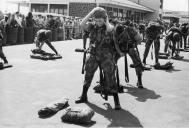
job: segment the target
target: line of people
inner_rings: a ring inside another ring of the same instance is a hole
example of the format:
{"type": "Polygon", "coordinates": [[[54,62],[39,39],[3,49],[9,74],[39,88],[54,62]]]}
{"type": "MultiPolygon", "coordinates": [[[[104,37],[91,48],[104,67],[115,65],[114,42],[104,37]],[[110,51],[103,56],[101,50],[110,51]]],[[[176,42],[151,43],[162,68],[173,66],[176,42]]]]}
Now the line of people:
{"type": "MultiPolygon", "coordinates": [[[[60,16],[46,15],[44,16],[43,14],[33,15],[30,11],[27,16],[23,15],[18,12],[12,14],[11,13],[5,14],[3,19],[0,19],[0,28],[3,33],[4,39],[3,41],[5,46],[8,42],[7,42],[6,38],[9,34],[9,29],[14,28],[22,29],[31,27],[35,28],[30,30],[33,31],[33,35],[35,35],[38,29],[47,29],[54,30],[52,29],[62,30],[62,32],[60,32],[58,31],[56,34],[61,36],[59,40],[65,40],[78,39],[82,37],[82,32],[80,28],[80,23],[81,19],[76,17],[66,17],[60,16]],[[62,36],[61,34],[62,33],[62,36]]],[[[28,43],[27,41],[26,43],[28,43]]]]}

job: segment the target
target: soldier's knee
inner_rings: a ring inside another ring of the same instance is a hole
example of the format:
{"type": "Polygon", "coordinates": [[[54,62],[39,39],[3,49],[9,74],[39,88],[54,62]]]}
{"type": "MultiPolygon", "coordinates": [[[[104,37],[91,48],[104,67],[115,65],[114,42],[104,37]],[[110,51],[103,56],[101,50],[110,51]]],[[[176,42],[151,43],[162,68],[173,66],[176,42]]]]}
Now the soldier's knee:
{"type": "Polygon", "coordinates": [[[109,61],[104,62],[102,65],[103,70],[106,72],[112,73],[116,68],[116,65],[112,62],[114,61],[109,60],[109,61]]]}

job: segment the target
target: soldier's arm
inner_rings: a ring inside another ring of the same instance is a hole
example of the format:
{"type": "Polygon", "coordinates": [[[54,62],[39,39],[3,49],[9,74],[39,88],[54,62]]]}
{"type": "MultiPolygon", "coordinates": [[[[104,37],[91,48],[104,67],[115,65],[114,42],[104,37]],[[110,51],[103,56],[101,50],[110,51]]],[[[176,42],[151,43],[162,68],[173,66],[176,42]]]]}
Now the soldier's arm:
{"type": "Polygon", "coordinates": [[[134,38],[136,42],[136,44],[141,44],[142,40],[142,38],[140,34],[139,35],[139,31],[137,31],[137,30],[133,28],[132,30],[133,32],[134,38]]]}
{"type": "Polygon", "coordinates": [[[106,28],[107,32],[112,32],[114,30],[114,26],[113,25],[109,23],[109,19],[107,14],[106,23],[106,28]]]}
{"type": "Polygon", "coordinates": [[[0,39],[3,39],[3,35],[1,29],[0,32],[0,39]]]}
{"type": "Polygon", "coordinates": [[[89,24],[87,24],[87,23],[89,19],[95,12],[95,11],[99,9],[99,7],[94,8],[91,12],[90,11],[88,15],[84,17],[80,24],[81,28],[84,30],[88,30],[89,24]]]}

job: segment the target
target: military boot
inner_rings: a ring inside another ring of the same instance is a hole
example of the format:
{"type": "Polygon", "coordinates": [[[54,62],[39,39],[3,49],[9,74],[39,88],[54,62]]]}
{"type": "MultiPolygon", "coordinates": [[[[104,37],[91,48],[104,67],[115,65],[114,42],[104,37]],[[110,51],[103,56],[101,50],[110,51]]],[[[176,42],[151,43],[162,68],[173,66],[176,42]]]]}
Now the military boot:
{"type": "Polygon", "coordinates": [[[113,96],[114,96],[115,109],[116,110],[120,110],[121,108],[118,94],[114,94],[113,96]]]}
{"type": "Polygon", "coordinates": [[[75,102],[76,104],[83,103],[87,102],[88,100],[87,96],[88,88],[89,87],[83,87],[83,89],[81,97],[78,98],[75,102]]]}
{"type": "Polygon", "coordinates": [[[142,75],[138,75],[138,79],[137,86],[139,89],[143,89],[142,79],[142,75]]]}

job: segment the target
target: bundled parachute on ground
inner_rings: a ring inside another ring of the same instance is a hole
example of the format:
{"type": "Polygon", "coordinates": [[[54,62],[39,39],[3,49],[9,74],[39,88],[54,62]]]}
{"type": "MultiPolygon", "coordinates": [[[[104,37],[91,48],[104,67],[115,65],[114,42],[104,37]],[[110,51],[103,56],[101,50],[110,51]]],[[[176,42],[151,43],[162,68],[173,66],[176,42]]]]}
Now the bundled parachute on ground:
{"type": "Polygon", "coordinates": [[[65,111],[67,112],[61,117],[63,118],[61,118],[63,122],[69,122],[79,124],[87,124],[91,122],[91,119],[94,115],[94,111],[92,109],[88,108],[69,108],[65,111]]]}

